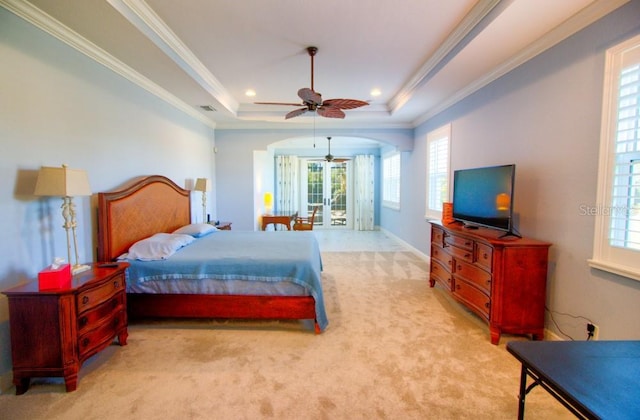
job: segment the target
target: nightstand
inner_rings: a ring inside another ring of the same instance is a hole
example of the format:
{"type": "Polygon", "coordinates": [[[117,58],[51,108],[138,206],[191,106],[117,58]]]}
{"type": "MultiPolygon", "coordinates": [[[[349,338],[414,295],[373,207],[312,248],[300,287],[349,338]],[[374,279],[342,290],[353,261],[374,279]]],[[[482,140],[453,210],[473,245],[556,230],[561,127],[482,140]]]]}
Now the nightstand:
{"type": "Polygon", "coordinates": [[[232,222],[223,221],[215,222],[213,221],[208,223],[214,225],[217,229],[222,230],[231,230],[231,226],[232,222]]]}
{"type": "Polygon", "coordinates": [[[91,269],[73,276],[71,286],[67,288],[40,290],[38,280],[3,291],[8,298],[13,371],[13,382],[16,387],[16,395],[24,394],[28,389],[31,377],[64,377],[67,392],[76,390],[79,370],[85,360],[110,345],[116,336],[120,345],[126,345],[128,335],[127,324],[125,271],[129,263],[93,264],[91,269]]]}

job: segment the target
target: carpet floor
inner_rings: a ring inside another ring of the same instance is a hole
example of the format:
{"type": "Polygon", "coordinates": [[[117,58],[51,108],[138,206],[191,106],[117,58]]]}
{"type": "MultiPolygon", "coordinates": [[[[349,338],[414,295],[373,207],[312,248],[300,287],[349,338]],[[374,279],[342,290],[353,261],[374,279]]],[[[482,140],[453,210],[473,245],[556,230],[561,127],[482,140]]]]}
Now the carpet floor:
{"type": "MultiPolygon", "coordinates": [[[[503,336],[498,346],[490,344],[488,326],[449,298],[443,291],[428,285],[428,263],[378,232],[371,243],[375,246],[354,246],[350,252],[329,245],[344,246],[344,241],[320,238],[324,268],[322,280],[330,325],[322,335],[314,335],[312,323],[305,321],[270,321],[170,320],[130,323],[128,345],[121,347],[117,343],[85,362],[79,376],[78,390],[66,394],[63,381],[56,378],[35,379],[25,395],[0,394],[0,419],[372,419],[516,419],[520,365],[505,349],[505,342],[526,337],[503,336]]],[[[568,419],[574,417],[542,389],[536,388],[527,396],[526,419],[568,419]]]]}

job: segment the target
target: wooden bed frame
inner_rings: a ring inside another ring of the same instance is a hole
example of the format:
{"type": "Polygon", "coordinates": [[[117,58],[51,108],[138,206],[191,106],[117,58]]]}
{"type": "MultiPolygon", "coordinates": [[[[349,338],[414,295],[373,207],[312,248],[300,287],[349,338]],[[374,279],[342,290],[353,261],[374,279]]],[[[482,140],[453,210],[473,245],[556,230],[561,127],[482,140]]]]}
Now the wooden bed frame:
{"type": "MultiPolygon", "coordinates": [[[[127,251],[133,243],[159,232],[169,233],[180,227],[190,223],[191,211],[190,191],[183,189],[164,176],[154,175],[136,179],[118,191],[98,193],[98,260],[102,262],[112,261],[127,251]]],[[[316,319],[315,302],[313,296],[260,296],[226,295],[164,294],[151,294],[127,293],[128,314],[132,318],[152,317],[157,318],[218,318],[241,319],[314,319],[316,335],[321,331],[316,319]]]]}

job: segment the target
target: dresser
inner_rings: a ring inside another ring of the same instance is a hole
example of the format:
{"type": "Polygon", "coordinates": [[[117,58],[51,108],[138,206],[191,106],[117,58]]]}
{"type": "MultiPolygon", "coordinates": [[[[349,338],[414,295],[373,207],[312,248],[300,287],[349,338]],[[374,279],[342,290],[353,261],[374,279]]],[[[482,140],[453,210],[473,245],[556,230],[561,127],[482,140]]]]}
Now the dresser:
{"type": "Polygon", "coordinates": [[[120,345],[126,345],[127,331],[126,292],[125,274],[128,263],[94,264],[91,269],[73,276],[70,287],[55,289],[40,289],[38,280],[3,291],[8,298],[13,372],[13,381],[16,387],[16,395],[24,394],[28,389],[31,377],[64,377],[66,390],[74,391],[77,386],[79,369],[85,360],[110,345],[117,336],[120,345]]]}
{"type": "Polygon", "coordinates": [[[513,236],[503,236],[504,232],[485,228],[469,229],[457,223],[444,225],[438,222],[431,222],[431,246],[430,287],[440,286],[456,300],[475,313],[489,325],[491,343],[498,344],[502,333],[521,334],[530,334],[536,341],[544,338],[544,320],[549,243],[529,238],[520,238],[513,236]]]}

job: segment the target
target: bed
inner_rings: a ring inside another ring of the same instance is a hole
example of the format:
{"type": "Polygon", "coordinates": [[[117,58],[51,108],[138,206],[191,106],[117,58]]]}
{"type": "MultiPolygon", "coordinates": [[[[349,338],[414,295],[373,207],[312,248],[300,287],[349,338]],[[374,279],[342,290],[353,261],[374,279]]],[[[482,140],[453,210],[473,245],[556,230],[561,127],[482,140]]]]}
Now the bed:
{"type": "MultiPolygon", "coordinates": [[[[227,231],[219,230],[197,238],[166,258],[154,261],[127,260],[131,265],[127,272],[127,301],[129,316],[133,318],[216,318],[239,319],[288,319],[313,320],[315,333],[321,333],[328,325],[321,282],[322,262],[317,242],[311,232],[266,231],[227,231]]],[[[98,193],[98,260],[105,262],[126,258],[134,245],[152,237],[170,233],[190,225],[191,211],[190,191],[183,189],[165,176],[155,175],[136,179],[116,191],[98,193]]]]}

